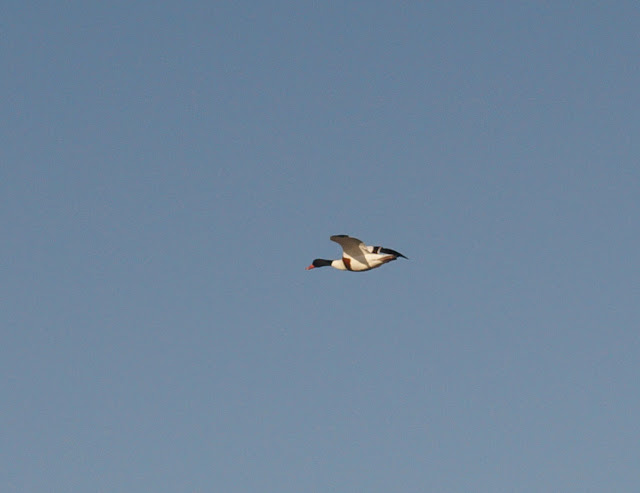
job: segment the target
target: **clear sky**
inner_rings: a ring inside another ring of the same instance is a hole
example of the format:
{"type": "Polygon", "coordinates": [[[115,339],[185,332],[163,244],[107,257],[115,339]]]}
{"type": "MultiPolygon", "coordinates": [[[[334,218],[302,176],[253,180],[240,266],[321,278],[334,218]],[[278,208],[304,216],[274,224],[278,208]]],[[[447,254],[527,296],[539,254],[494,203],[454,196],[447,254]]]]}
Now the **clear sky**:
{"type": "Polygon", "coordinates": [[[3,492],[487,492],[640,492],[640,257],[640,9],[637,2],[278,2],[7,2],[1,8],[0,232],[1,413],[0,488],[3,492]],[[345,233],[409,256],[366,274],[304,269],[315,257],[336,258],[341,250],[328,237],[345,233]]]}

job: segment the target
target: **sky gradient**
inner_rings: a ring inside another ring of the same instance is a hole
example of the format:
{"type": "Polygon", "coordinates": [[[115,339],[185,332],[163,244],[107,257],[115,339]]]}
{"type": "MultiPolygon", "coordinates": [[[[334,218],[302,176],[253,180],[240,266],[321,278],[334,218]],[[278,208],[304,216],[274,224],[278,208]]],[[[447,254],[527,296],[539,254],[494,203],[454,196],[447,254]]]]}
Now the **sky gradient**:
{"type": "Polygon", "coordinates": [[[70,2],[6,2],[1,10],[2,102],[0,169],[1,346],[0,489],[4,492],[426,492],[640,492],[640,334],[640,145],[640,9],[637,2],[188,2],[70,2]],[[409,256],[366,274],[304,269],[315,258],[338,258],[340,249],[328,236],[344,233],[409,256]]]}

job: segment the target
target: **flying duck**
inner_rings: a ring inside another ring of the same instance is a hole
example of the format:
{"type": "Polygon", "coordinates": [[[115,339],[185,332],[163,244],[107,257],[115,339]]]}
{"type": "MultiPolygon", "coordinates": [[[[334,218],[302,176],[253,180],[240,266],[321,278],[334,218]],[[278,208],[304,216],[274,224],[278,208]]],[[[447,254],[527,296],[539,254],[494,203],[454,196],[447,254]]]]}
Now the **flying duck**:
{"type": "Polygon", "coordinates": [[[367,246],[361,240],[345,235],[335,235],[330,237],[331,240],[341,245],[343,251],[342,258],[335,260],[315,259],[310,266],[305,269],[308,270],[315,268],[329,266],[339,270],[345,270],[357,272],[367,271],[379,267],[384,264],[395,260],[399,257],[407,259],[407,257],[396,251],[378,246],[367,246]]]}

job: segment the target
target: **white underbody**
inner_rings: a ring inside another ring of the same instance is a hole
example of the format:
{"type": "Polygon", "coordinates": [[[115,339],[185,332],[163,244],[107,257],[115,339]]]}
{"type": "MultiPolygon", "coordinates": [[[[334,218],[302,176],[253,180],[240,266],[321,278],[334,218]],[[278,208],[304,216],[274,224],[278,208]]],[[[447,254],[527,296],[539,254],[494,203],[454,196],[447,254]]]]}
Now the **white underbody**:
{"type": "Polygon", "coordinates": [[[366,254],[356,257],[352,257],[345,254],[342,259],[332,260],[331,267],[340,270],[348,270],[358,272],[367,271],[381,266],[391,261],[396,260],[396,257],[392,255],[380,254],[366,254]],[[347,266],[348,263],[349,269],[347,266]]]}

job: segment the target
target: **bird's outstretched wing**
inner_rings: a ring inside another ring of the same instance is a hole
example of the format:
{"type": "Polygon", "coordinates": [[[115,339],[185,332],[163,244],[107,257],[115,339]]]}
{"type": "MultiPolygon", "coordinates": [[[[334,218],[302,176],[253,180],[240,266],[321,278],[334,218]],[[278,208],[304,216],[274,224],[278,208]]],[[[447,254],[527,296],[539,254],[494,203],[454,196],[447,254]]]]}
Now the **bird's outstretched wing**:
{"type": "Polygon", "coordinates": [[[350,237],[347,235],[335,235],[330,237],[331,240],[339,244],[342,248],[344,254],[350,257],[355,259],[362,258],[364,254],[368,251],[365,244],[360,240],[356,238],[350,237]]]}

